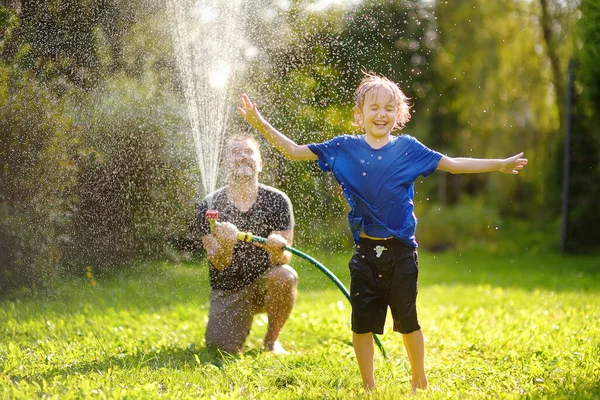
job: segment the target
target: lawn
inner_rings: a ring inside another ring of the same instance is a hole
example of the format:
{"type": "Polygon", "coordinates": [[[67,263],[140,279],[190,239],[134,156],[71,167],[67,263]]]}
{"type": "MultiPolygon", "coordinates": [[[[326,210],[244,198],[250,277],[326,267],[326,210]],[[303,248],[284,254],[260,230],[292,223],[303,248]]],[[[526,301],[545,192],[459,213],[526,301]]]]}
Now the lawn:
{"type": "MultiPolygon", "coordinates": [[[[218,399],[237,398],[284,399],[307,398],[365,398],[352,348],[348,304],[344,296],[320,271],[296,257],[293,264],[301,276],[299,300],[280,339],[292,355],[275,357],[260,351],[267,318],[256,317],[245,354],[235,357],[224,357],[208,352],[202,345],[209,295],[207,267],[204,261],[138,263],[107,275],[62,279],[51,284],[49,290],[32,297],[4,299],[0,304],[0,397],[9,399],[50,398],[207,398],[218,399]]],[[[474,398],[600,398],[600,258],[545,254],[493,254],[475,250],[469,254],[420,252],[419,319],[426,337],[426,361],[431,388],[416,397],[439,399],[474,398]]],[[[390,323],[380,338],[390,358],[376,357],[377,391],[365,397],[376,399],[396,399],[410,396],[410,370],[400,335],[391,331],[390,323]]],[[[349,254],[314,255],[348,285],[346,265],[349,254]]]]}

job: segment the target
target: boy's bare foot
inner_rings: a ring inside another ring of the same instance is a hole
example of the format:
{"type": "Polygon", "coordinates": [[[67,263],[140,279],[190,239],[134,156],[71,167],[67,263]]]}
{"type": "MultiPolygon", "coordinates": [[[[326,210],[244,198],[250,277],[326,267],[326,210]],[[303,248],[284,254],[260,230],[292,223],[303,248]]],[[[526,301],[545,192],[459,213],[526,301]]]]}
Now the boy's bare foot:
{"type": "Polygon", "coordinates": [[[413,381],[412,384],[412,392],[414,395],[417,391],[418,390],[423,390],[427,389],[428,383],[427,378],[416,381],[413,381]]]}
{"type": "Polygon", "coordinates": [[[291,354],[286,350],[285,350],[279,341],[276,341],[271,344],[265,344],[265,351],[271,353],[275,355],[284,355],[291,354]]]}
{"type": "Polygon", "coordinates": [[[363,388],[365,391],[365,392],[369,393],[373,392],[377,390],[377,386],[373,383],[371,386],[371,384],[367,384],[363,383],[363,388]]]}

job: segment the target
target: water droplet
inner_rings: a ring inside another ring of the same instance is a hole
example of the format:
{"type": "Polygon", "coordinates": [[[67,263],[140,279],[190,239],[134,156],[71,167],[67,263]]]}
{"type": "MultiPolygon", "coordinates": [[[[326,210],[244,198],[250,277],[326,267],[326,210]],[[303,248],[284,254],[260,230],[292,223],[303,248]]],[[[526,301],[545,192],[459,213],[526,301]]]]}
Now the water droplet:
{"type": "Polygon", "coordinates": [[[365,176],[368,174],[365,172],[363,172],[362,175],[365,176]]]}

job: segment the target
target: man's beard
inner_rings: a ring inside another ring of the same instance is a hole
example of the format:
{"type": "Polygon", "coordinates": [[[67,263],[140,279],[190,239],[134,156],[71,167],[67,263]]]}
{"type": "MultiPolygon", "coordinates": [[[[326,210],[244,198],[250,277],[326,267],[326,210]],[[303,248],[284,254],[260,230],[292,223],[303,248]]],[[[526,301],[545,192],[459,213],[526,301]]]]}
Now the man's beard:
{"type": "Polygon", "coordinates": [[[255,167],[251,165],[247,164],[240,164],[231,169],[229,172],[230,177],[241,178],[249,178],[254,177],[257,173],[257,171],[255,167]]]}

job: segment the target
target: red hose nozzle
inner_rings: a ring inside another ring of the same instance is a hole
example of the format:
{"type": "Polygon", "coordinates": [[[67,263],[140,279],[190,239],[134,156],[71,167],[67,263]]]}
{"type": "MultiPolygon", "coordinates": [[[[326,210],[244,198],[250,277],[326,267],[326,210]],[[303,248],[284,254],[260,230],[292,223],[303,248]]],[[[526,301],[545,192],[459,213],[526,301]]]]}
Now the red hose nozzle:
{"type": "Polygon", "coordinates": [[[219,214],[218,210],[207,210],[206,213],[206,218],[207,218],[210,225],[211,233],[214,233],[216,227],[216,223],[218,219],[219,215],[219,214]]]}

